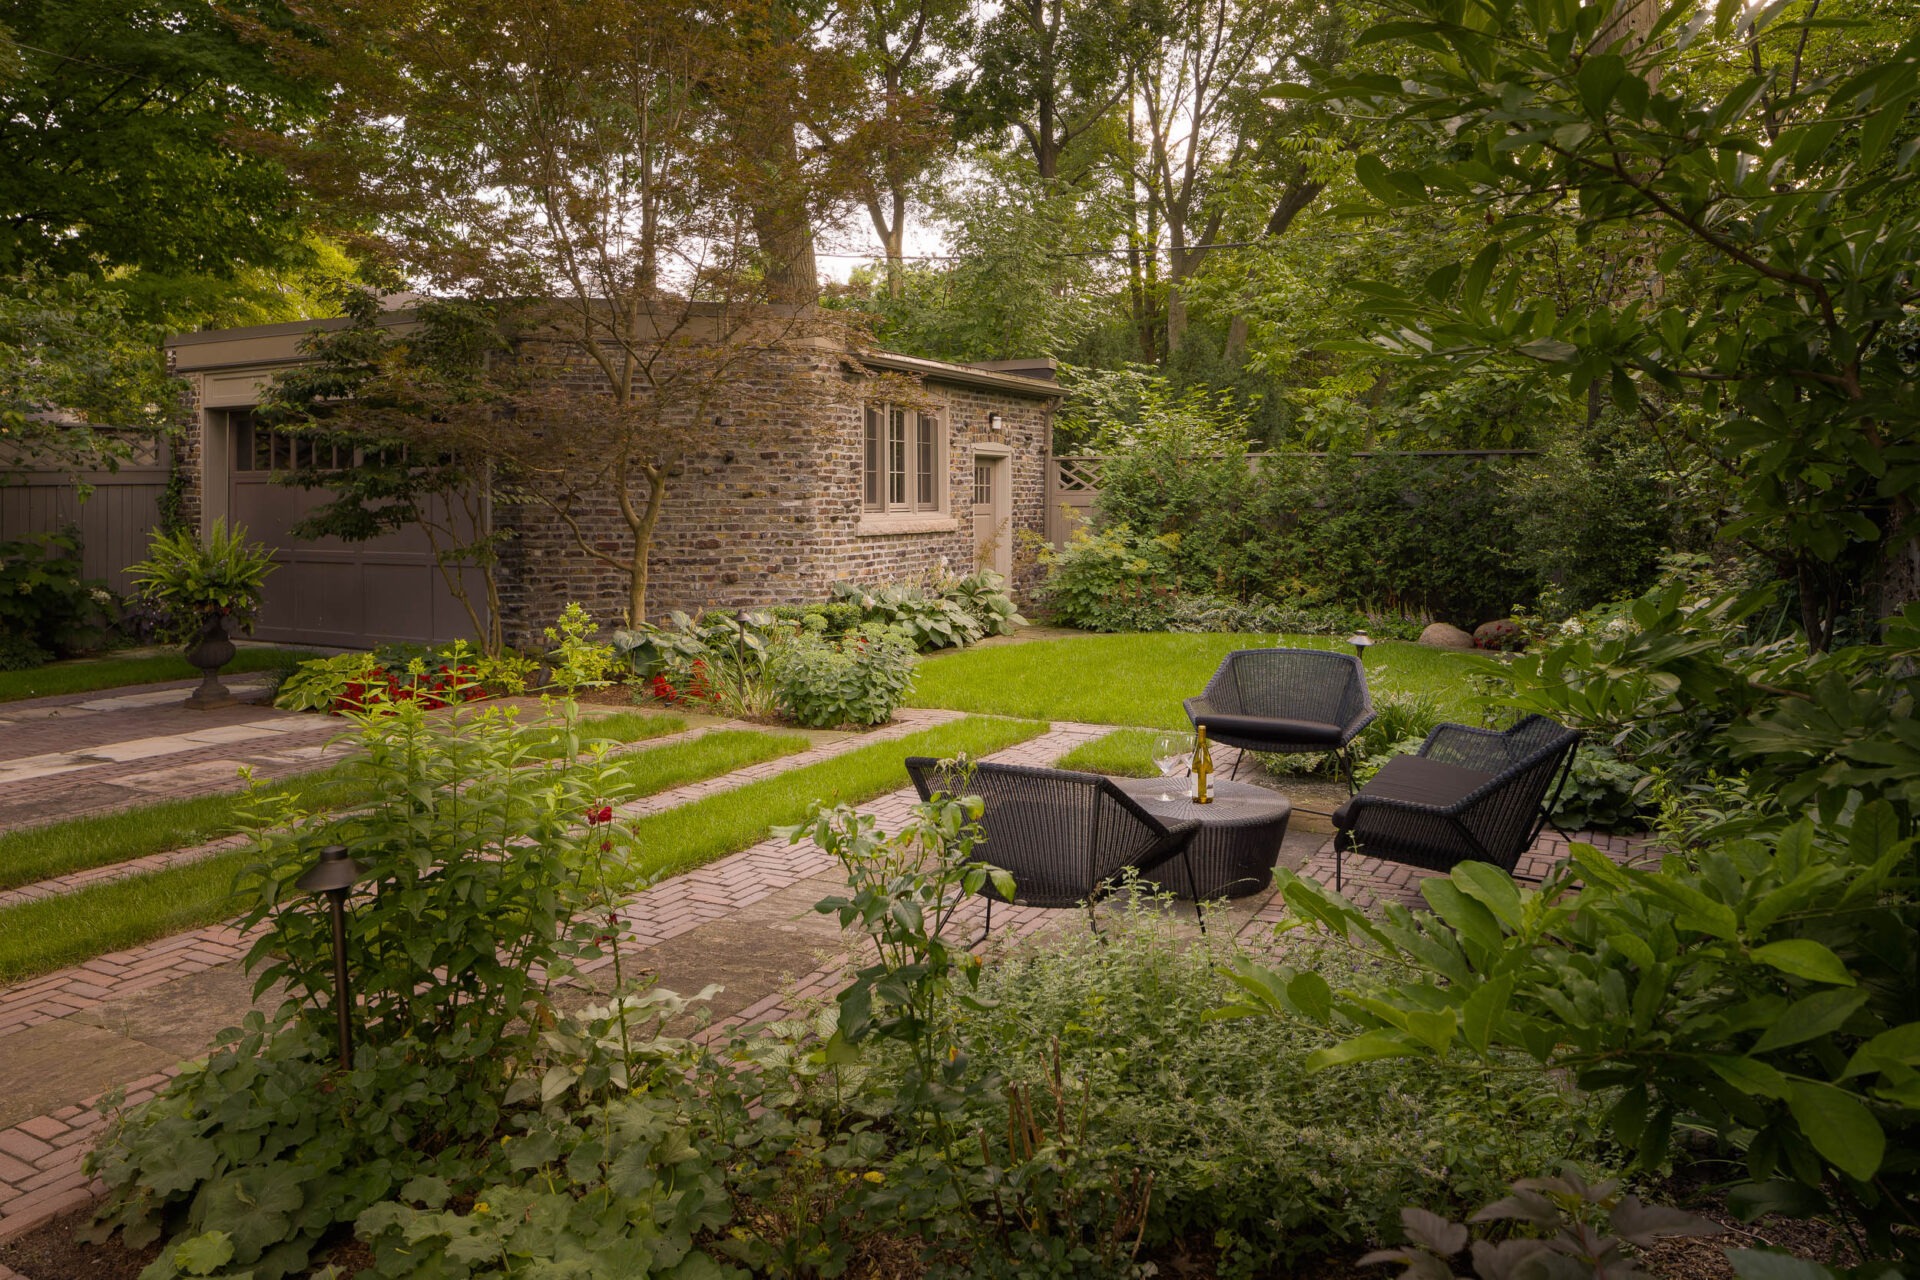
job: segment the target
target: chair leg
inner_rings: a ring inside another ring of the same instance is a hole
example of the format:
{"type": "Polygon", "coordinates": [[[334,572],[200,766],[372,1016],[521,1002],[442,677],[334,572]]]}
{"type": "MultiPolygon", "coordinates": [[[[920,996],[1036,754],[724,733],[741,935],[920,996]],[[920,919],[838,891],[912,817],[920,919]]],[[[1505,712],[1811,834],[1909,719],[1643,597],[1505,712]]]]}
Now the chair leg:
{"type": "Polygon", "coordinates": [[[1245,749],[1238,749],[1232,769],[1230,773],[1230,780],[1237,779],[1237,772],[1239,765],[1244,758],[1245,754],[1245,749]]]}
{"type": "Polygon", "coordinates": [[[1342,747],[1336,753],[1341,765],[1342,771],[1350,796],[1356,793],[1357,787],[1351,758],[1350,747],[1342,747]]]}
{"type": "Polygon", "coordinates": [[[987,896],[986,901],[987,906],[984,926],[981,932],[968,947],[970,951],[980,946],[991,937],[991,918],[994,899],[987,896]]]}
{"type": "Polygon", "coordinates": [[[1181,859],[1188,883],[1189,897],[1193,904],[1201,934],[1205,936],[1207,931],[1201,904],[1197,890],[1197,878],[1192,869],[1188,848],[1183,847],[1181,851],[1181,859]]]}
{"type": "Polygon", "coordinates": [[[1343,893],[1342,878],[1342,852],[1336,843],[1335,853],[1336,869],[1336,893],[1343,893]]]}

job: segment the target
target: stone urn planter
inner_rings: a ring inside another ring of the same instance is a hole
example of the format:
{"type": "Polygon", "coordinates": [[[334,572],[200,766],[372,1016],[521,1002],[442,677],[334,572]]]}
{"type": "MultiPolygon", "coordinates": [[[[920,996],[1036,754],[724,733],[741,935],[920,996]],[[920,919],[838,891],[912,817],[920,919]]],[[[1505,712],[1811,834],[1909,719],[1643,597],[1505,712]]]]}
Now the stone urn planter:
{"type": "Polygon", "coordinates": [[[219,681],[218,672],[235,657],[236,647],[227,633],[227,617],[223,614],[209,614],[204,621],[199,635],[185,652],[186,661],[202,672],[202,683],[185,701],[184,706],[195,709],[212,709],[235,705],[238,699],[219,681]]]}

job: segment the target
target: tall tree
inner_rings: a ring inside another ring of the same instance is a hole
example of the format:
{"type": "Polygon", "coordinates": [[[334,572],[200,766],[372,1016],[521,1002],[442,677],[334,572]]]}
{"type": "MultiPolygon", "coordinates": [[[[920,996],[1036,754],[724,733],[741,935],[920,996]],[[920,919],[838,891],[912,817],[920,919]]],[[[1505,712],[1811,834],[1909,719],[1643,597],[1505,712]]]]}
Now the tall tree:
{"type": "Polygon", "coordinates": [[[1665,7],[1643,32],[1631,19],[1639,0],[1598,7],[1565,0],[1520,8],[1445,0],[1393,0],[1393,18],[1368,32],[1369,42],[1400,41],[1410,54],[1403,74],[1339,77],[1317,93],[1426,135],[1429,157],[1392,168],[1372,154],[1355,165],[1377,212],[1449,203],[1484,219],[1483,245],[1470,262],[1444,265],[1416,290],[1374,287],[1378,349],[1416,360],[1535,362],[1563,371],[1576,396],[1599,383],[1619,406],[1668,427],[1643,389],[1682,399],[1699,410],[1675,423],[1733,482],[1742,511],[1727,532],[1752,539],[1796,586],[1806,634],[1814,646],[1828,645],[1864,578],[1879,578],[1886,606],[1920,596],[1920,529],[1914,497],[1920,464],[1920,384],[1913,358],[1920,293],[1920,145],[1913,108],[1920,99],[1920,18],[1853,15],[1832,38],[1831,10],[1707,8],[1685,0],[1665,7]],[[1624,225],[1655,251],[1655,270],[1689,277],[1692,287],[1607,291],[1560,306],[1531,290],[1531,245],[1559,226],[1586,242],[1624,225]]]}
{"type": "Polygon", "coordinates": [[[1217,241],[1236,196],[1244,200],[1240,170],[1254,149],[1263,110],[1261,94],[1277,65],[1299,54],[1306,41],[1308,7],[1293,0],[1171,0],[1162,17],[1158,38],[1137,44],[1130,61],[1144,139],[1137,158],[1137,175],[1166,238],[1166,350],[1171,353],[1179,349],[1187,327],[1185,284],[1217,241]]]}
{"type": "Polygon", "coordinates": [[[811,227],[815,195],[793,129],[807,77],[791,13],[756,9],[737,23],[666,0],[323,0],[310,11],[329,41],[315,68],[340,86],[302,170],[315,193],[373,221],[381,247],[407,278],[453,298],[513,300],[514,356],[530,375],[484,443],[486,456],[570,531],[583,554],[626,576],[629,618],[645,619],[651,542],[681,458],[710,431],[711,409],[764,356],[838,326],[801,305],[813,295],[811,227]],[[628,537],[613,544],[582,515],[607,509],[628,537]],[[758,66],[765,108],[746,93],[758,66]]]}
{"type": "Polygon", "coordinates": [[[862,82],[859,92],[845,95],[853,107],[844,121],[813,115],[807,125],[853,175],[847,184],[852,187],[884,249],[889,296],[897,302],[903,295],[905,226],[914,189],[954,142],[944,96],[954,73],[953,61],[962,32],[966,0],[844,0],[837,19],[836,38],[862,82]]]}
{"type": "Polygon", "coordinates": [[[59,274],[133,271],[152,276],[232,279],[243,267],[289,263],[303,252],[303,214],[281,166],[265,153],[236,146],[238,140],[287,134],[309,119],[316,100],[313,89],[280,70],[240,29],[258,26],[295,38],[287,11],[274,0],[4,0],[0,22],[17,43],[14,73],[0,78],[0,272],[13,274],[32,264],[59,274]]]}
{"type": "Polygon", "coordinates": [[[972,77],[956,95],[963,131],[974,134],[1013,130],[1023,141],[1043,182],[1050,184],[1084,175],[1061,173],[1062,160],[1074,144],[1106,123],[1126,92],[1125,57],[1129,42],[1141,38],[1134,6],[1123,0],[1010,0],[976,21],[972,77]]]}

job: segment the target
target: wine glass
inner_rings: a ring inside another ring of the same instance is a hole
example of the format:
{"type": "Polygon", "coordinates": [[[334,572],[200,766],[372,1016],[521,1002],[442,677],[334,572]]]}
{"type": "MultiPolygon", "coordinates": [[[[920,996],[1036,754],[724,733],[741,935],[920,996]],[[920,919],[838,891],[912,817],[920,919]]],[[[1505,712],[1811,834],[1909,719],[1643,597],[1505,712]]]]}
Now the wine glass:
{"type": "MultiPolygon", "coordinates": [[[[1193,734],[1184,732],[1169,732],[1157,735],[1152,748],[1154,762],[1164,778],[1170,779],[1190,770],[1194,743],[1193,734]]],[[[1176,798],[1168,791],[1163,791],[1161,798],[1164,802],[1176,798]]]]}

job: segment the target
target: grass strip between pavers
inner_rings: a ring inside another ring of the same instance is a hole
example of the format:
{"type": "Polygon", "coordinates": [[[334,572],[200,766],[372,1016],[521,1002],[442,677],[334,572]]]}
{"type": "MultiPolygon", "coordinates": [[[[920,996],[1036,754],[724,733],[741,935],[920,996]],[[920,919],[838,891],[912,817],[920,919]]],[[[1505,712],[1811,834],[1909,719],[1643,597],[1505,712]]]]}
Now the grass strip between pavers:
{"type": "MultiPolygon", "coordinates": [[[[111,657],[57,663],[27,670],[0,672],[0,702],[118,688],[128,686],[199,678],[200,672],[176,654],[141,657],[111,657]]],[[[287,669],[318,655],[310,651],[251,648],[241,648],[222,672],[223,677],[266,670],[287,669]]]]}
{"type": "Polygon", "coordinates": [[[1156,744],[1166,735],[1166,731],[1149,729],[1120,729],[1080,745],[1058,758],[1055,768],[1120,777],[1148,778],[1161,776],[1155,757],[1156,744]]]}
{"type": "MultiPolygon", "coordinates": [[[[170,801],[28,828],[0,835],[0,889],[7,889],[62,875],[201,844],[238,830],[246,795],[237,791],[170,801]]],[[[297,805],[306,811],[346,807],[364,800],[364,792],[345,765],[337,765],[287,778],[262,788],[265,795],[292,795],[297,805]]],[[[604,739],[624,743],[680,732],[687,726],[681,717],[627,712],[593,719],[582,725],[583,741],[604,739]]],[[[795,737],[793,750],[805,749],[806,741],[795,737]]]]}
{"type": "Polygon", "coordinates": [[[859,804],[908,784],[904,760],[915,755],[945,758],[964,753],[979,757],[1037,736],[1048,728],[1045,722],[969,717],[906,736],[858,748],[842,755],[637,820],[634,825],[640,859],[634,878],[674,875],[738,851],[765,839],[774,827],[804,822],[815,804],[859,804]]]}
{"type": "MultiPolygon", "coordinates": [[[[231,896],[234,878],[253,856],[252,849],[241,848],[182,866],[155,871],[0,910],[0,986],[169,935],[229,918],[238,910],[231,896]]],[[[687,742],[638,752],[621,760],[623,785],[607,799],[620,804],[807,749],[811,741],[800,735],[731,730],[707,734],[687,742]]]]}

